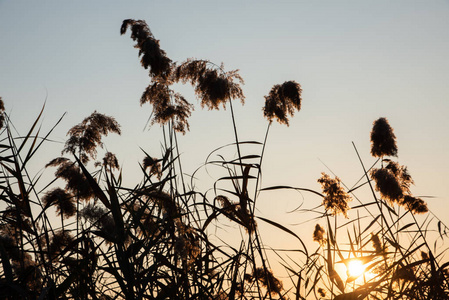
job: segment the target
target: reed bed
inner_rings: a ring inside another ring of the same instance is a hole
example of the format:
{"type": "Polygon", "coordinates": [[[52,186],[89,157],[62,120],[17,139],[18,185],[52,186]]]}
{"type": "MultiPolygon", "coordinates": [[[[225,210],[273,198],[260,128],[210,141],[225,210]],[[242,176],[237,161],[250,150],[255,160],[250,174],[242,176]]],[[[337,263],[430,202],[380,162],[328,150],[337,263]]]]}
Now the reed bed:
{"type": "Polygon", "coordinates": [[[381,118],[373,122],[371,155],[378,160],[370,167],[363,162],[354,144],[354,150],[360,161],[360,181],[350,188],[338,177],[324,173],[316,179],[323,189],[317,191],[306,187],[280,186],[261,186],[264,153],[271,124],[275,121],[288,126],[290,118],[301,109],[301,85],[293,80],[273,86],[265,98],[263,113],[268,120],[264,141],[240,140],[233,110],[234,99],[244,103],[243,80],[237,71],[225,71],[224,67],[206,60],[188,59],[182,63],[172,62],[143,20],[124,20],[120,33],[130,32],[144,68],[148,70],[150,82],[140,98],[141,105],[152,105],[151,124],[160,124],[162,136],[160,157],[142,150],[140,181],[130,187],[123,184],[124,175],[115,155],[104,150],[103,138],[110,134],[121,134],[120,126],[114,118],[96,111],[69,130],[67,140],[59,156],[44,165],[54,171],[54,179],[38,191],[37,184],[41,178],[30,173],[29,163],[37,158],[42,145],[47,142],[52,130],[42,135],[38,126],[43,110],[25,135],[17,135],[0,98],[1,128],[0,151],[0,297],[6,299],[449,299],[449,276],[445,242],[449,228],[429,210],[424,200],[414,196],[411,191],[412,179],[405,166],[397,164],[396,136],[387,119],[381,118]],[[203,168],[216,168],[221,174],[207,192],[195,190],[196,174],[187,175],[183,172],[178,139],[179,134],[188,134],[192,104],[173,89],[176,83],[191,84],[202,106],[210,110],[228,108],[233,120],[234,143],[212,150],[203,168]],[[261,193],[274,193],[293,189],[308,197],[320,197],[321,205],[296,211],[316,223],[315,230],[306,235],[257,214],[257,200],[261,193]],[[287,234],[299,247],[292,252],[276,250],[263,242],[263,234],[258,225],[263,223],[287,234]],[[231,241],[224,240],[216,231],[230,223],[240,234],[231,241]],[[287,281],[280,280],[273,270],[273,264],[281,264],[289,276],[287,281]],[[221,154],[231,147],[238,155],[230,158],[221,154]],[[306,247],[313,241],[317,247],[306,247]],[[351,270],[357,264],[359,271],[351,270]]]}

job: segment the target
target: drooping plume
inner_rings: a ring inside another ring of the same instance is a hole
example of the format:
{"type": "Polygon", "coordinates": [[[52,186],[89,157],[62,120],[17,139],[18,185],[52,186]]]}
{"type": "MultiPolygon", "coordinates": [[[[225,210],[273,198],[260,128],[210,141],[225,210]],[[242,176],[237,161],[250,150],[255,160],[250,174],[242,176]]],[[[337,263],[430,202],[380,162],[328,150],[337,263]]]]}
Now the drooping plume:
{"type": "Polygon", "coordinates": [[[400,205],[414,213],[424,213],[428,211],[427,204],[421,199],[411,195],[410,187],[413,183],[413,180],[406,167],[402,166],[395,162],[388,160],[388,164],[382,168],[373,168],[370,174],[375,183],[376,190],[380,192],[381,197],[388,201],[390,205],[396,204],[400,205]]]}
{"type": "Polygon", "coordinates": [[[80,124],[76,125],[69,130],[67,134],[70,136],[66,142],[62,153],[74,154],[80,157],[80,160],[84,163],[88,162],[91,158],[96,159],[97,149],[98,146],[103,147],[102,141],[102,136],[106,136],[110,133],[114,133],[121,134],[120,126],[113,117],[107,116],[94,111],[91,115],[83,120],[80,124]]]}
{"type": "Polygon", "coordinates": [[[242,77],[238,74],[238,70],[234,70],[227,72],[223,72],[223,64],[219,67],[209,67],[212,63],[205,60],[195,60],[189,59],[177,67],[174,73],[174,79],[177,83],[180,81],[184,83],[190,82],[195,88],[196,95],[200,98],[202,107],[206,106],[209,110],[216,109],[218,110],[220,105],[222,105],[224,109],[227,101],[233,99],[241,99],[241,102],[244,103],[244,95],[240,85],[244,83],[242,77]]]}
{"type": "Polygon", "coordinates": [[[167,56],[164,50],[160,49],[159,41],[154,37],[145,21],[138,20],[127,19],[123,21],[120,32],[123,36],[126,32],[129,26],[131,30],[131,37],[136,43],[135,48],[139,49],[139,55],[141,58],[141,63],[144,68],[149,70],[151,76],[166,79],[169,77],[172,69],[172,61],[167,56]]]}
{"type": "Polygon", "coordinates": [[[287,81],[280,85],[274,85],[270,92],[268,96],[265,96],[265,105],[263,109],[264,115],[271,123],[275,117],[279,123],[289,125],[288,115],[293,116],[296,109],[298,112],[301,108],[301,96],[302,90],[300,84],[294,81],[287,81]]]}

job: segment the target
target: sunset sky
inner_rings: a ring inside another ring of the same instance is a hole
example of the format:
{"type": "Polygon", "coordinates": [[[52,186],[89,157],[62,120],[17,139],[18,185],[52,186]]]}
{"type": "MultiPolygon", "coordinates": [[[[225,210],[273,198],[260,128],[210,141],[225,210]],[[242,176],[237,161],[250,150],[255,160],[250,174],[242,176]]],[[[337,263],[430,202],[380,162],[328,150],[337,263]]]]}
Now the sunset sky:
{"type": "MultiPolygon", "coordinates": [[[[364,174],[351,142],[356,145],[366,165],[370,165],[376,160],[369,155],[370,143],[369,136],[373,121],[381,117],[387,117],[397,137],[400,164],[407,165],[416,185],[411,190],[417,196],[433,196],[425,199],[433,212],[442,220],[449,224],[449,1],[153,1],[42,1],[0,0],[0,95],[18,131],[25,134],[46,101],[42,131],[50,130],[63,113],[68,112],[51,137],[56,143],[48,143],[33,166],[38,173],[50,159],[60,155],[67,130],[95,110],[115,117],[122,126],[122,137],[108,137],[104,143],[109,151],[116,153],[126,173],[140,172],[138,165],[144,156],[139,147],[156,156],[160,155],[161,131],[158,124],[144,130],[151,108],[148,104],[140,107],[139,98],[149,81],[148,72],[140,66],[137,50],[128,33],[120,37],[120,26],[124,19],[144,19],[171,60],[181,62],[190,57],[206,59],[218,64],[223,62],[226,70],[239,69],[244,81],[245,105],[234,103],[240,140],[263,140],[267,124],[262,113],[265,97],[273,85],[292,79],[299,82],[303,89],[302,109],[290,121],[290,127],[274,123],[271,129],[264,164],[263,186],[286,185],[320,190],[317,179],[327,166],[350,187],[364,174]]],[[[179,90],[196,106],[190,120],[191,130],[180,141],[185,172],[191,173],[203,163],[206,156],[214,149],[234,141],[230,111],[209,111],[201,109],[190,86],[179,86],[179,90]]],[[[303,198],[290,195],[275,196],[271,194],[261,198],[259,214],[288,225],[300,222],[295,214],[284,214],[299,205],[303,198]]],[[[319,198],[304,194],[304,202],[310,207],[320,204],[319,198]]],[[[52,174],[53,170],[45,170],[45,174],[52,174]]]]}

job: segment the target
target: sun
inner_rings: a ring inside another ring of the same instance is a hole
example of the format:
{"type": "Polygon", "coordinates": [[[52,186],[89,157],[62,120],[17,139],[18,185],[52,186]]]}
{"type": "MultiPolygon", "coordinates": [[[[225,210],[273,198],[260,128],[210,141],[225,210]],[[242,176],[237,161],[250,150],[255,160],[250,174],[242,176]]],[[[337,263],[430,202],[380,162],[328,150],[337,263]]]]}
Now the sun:
{"type": "Polygon", "coordinates": [[[357,277],[361,276],[364,272],[366,267],[364,265],[360,260],[355,259],[350,261],[349,262],[347,266],[348,274],[351,277],[357,277]]]}

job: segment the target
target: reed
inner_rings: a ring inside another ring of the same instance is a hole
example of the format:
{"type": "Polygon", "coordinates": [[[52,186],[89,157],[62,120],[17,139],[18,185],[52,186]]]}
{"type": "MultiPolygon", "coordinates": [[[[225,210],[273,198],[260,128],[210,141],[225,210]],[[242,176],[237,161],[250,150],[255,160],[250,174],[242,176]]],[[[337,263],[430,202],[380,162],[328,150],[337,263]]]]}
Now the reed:
{"type": "Polygon", "coordinates": [[[188,59],[182,63],[172,62],[144,21],[128,19],[123,22],[120,34],[130,31],[143,67],[148,70],[150,82],[140,98],[140,105],[152,105],[151,123],[161,126],[161,153],[159,157],[142,148],[140,181],[130,187],[123,184],[124,175],[115,155],[103,149],[103,138],[110,134],[121,134],[120,126],[114,118],[96,111],[69,130],[61,155],[44,165],[55,170],[54,177],[41,191],[37,189],[38,176],[30,174],[29,162],[36,159],[40,149],[62,117],[47,134],[42,134],[38,127],[44,108],[25,135],[14,135],[13,126],[0,97],[1,138],[0,143],[0,296],[6,299],[449,299],[448,264],[444,245],[449,228],[430,211],[425,202],[411,193],[412,178],[405,167],[394,161],[398,151],[393,129],[384,117],[373,123],[371,152],[377,162],[367,169],[354,144],[355,155],[360,158],[360,180],[352,187],[347,187],[342,179],[323,173],[317,180],[323,190],[286,186],[261,186],[262,166],[272,120],[288,126],[290,118],[301,109],[302,89],[300,83],[289,81],[274,86],[265,98],[263,113],[268,121],[264,142],[243,140],[238,135],[233,106],[234,99],[244,103],[243,81],[237,70],[225,71],[224,67],[206,60],[188,59]],[[230,108],[235,142],[211,151],[203,168],[216,168],[220,175],[207,192],[195,189],[196,173],[188,177],[183,171],[178,140],[178,134],[188,134],[192,104],[174,89],[176,83],[191,84],[203,108],[212,109],[230,108]],[[322,199],[320,206],[296,213],[303,213],[316,223],[315,230],[307,235],[295,233],[293,229],[257,214],[257,200],[261,193],[274,193],[283,190],[295,190],[322,199]],[[290,236],[294,242],[299,242],[299,260],[293,262],[288,251],[275,250],[264,243],[259,224],[264,223],[290,236]],[[239,237],[228,241],[215,233],[228,225],[239,233],[239,237]],[[282,282],[273,270],[276,263],[285,267],[289,282],[282,282]],[[223,153],[230,148],[236,149],[237,157],[226,157],[223,153]],[[307,248],[308,241],[316,242],[316,249],[307,248]],[[351,270],[353,264],[359,266],[359,272],[351,270]],[[273,254],[280,258],[273,262],[273,254]],[[309,217],[314,212],[318,218],[309,217]]]}

